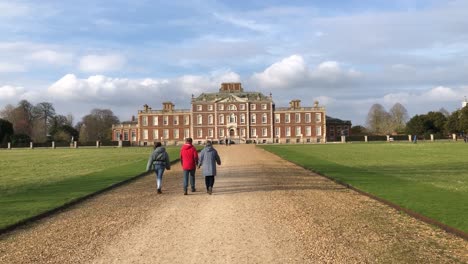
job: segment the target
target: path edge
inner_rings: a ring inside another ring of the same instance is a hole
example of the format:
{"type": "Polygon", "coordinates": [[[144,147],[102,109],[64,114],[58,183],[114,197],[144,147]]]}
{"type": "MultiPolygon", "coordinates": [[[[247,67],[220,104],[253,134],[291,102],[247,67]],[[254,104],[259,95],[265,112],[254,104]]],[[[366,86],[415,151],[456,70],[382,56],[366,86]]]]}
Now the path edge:
{"type": "MultiPolygon", "coordinates": [[[[86,195],[72,200],[62,205],[45,211],[36,215],[19,221],[15,223],[2,228],[0,228],[0,238],[9,234],[21,228],[45,218],[52,216],[68,209],[87,200],[91,199],[99,195],[110,191],[122,186],[126,185],[139,179],[145,176],[149,176],[151,173],[151,171],[147,172],[143,172],[139,174],[122,181],[113,184],[97,191],[90,193],[86,195]]],[[[180,161],[180,159],[177,159],[170,162],[172,165],[180,161]]]]}
{"type": "Polygon", "coordinates": [[[372,194],[359,189],[349,184],[344,182],[321,173],[312,169],[307,168],[297,163],[283,158],[274,153],[267,150],[263,148],[261,149],[270,153],[282,159],[292,163],[304,169],[312,172],[320,176],[330,180],[336,183],[354,191],[386,205],[398,211],[403,212],[412,217],[416,219],[431,225],[438,227],[446,232],[461,238],[468,241],[468,233],[456,228],[447,225],[434,219],[428,217],[416,212],[401,206],[372,194]]]}

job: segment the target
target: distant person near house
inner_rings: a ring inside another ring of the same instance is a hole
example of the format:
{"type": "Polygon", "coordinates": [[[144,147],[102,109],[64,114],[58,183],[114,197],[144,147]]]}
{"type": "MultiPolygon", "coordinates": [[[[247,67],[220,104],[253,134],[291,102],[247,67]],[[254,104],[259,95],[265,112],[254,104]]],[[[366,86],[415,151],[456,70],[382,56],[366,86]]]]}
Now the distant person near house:
{"type": "Polygon", "coordinates": [[[155,142],[153,151],[149,157],[146,169],[146,171],[150,171],[152,167],[155,171],[156,177],[157,193],[160,194],[162,193],[162,180],[165,169],[170,170],[170,161],[168,153],[167,153],[165,148],[162,146],[161,142],[155,142]]]}
{"type": "Polygon", "coordinates": [[[216,165],[221,165],[221,160],[216,149],[212,145],[211,141],[207,141],[205,148],[201,151],[198,165],[199,169],[202,165],[202,175],[205,176],[205,182],[207,190],[207,193],[211,195],[213,190],[213,186],[215,181],[216,171],[216,165]]]}
{"type": "Polygon", "coordinates": [[[184,195],[187,195],[188,183],[190,178],[191,191],[194,192],[196,191],[195,184],[195,176],[196,168],[198,161],[198,154],[196,148],[192,144],[192,138],[187,138],[184,145],[182,147],[180,153],[180,159],[183,170],[183,183],[184,195]]]}

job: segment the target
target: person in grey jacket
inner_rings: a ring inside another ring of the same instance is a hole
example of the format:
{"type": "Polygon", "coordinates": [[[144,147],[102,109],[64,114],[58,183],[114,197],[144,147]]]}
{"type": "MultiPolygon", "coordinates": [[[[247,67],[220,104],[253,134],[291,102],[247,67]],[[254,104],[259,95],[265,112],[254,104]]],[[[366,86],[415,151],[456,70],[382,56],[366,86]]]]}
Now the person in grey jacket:
{"type": "Polygon", "coordinates": [[[157,191],[158,195],[162,193],[161,189],[162,187],[162,179],[164,172],[165,169],[170,170],[170,161],[168,153],[167,153],[165,148],[162,146],[161,142],[155,142],[154,146],[154,150],[149,157],[146,169],[146,171],[150,171],[153,166],[156,175],[157,191]]]}
{"type": "Polygon", "coordinates": [[[216,149],[212,145],[211,141],[207,141],[206,145],[200,153],[198,167],[203,167],[202,171],[202,175],[205,176],[205,181],[208,194],[212,194],[213,187],[215,179],[216,173],[216,165],[221,165],[221,160],[216,149]]]}

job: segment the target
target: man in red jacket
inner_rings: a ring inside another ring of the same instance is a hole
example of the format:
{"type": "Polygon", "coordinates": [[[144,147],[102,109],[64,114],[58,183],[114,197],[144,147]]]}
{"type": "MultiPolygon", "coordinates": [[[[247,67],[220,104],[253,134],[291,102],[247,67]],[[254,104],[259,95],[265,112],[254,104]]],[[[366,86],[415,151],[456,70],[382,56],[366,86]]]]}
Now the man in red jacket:
{"type": "Polygon", "coordinates": [[[196,192],[195,183],[195,174],[196,168],[198,161],[198,154],[196,148],[192,144],[192,138],[187,138],[184,145],[182,147],[180,153],[180,159],[183,170],[183,175],[184,195],[187,195],[188,181],[189,175],[190,177],[191,192],[196,192]]]}

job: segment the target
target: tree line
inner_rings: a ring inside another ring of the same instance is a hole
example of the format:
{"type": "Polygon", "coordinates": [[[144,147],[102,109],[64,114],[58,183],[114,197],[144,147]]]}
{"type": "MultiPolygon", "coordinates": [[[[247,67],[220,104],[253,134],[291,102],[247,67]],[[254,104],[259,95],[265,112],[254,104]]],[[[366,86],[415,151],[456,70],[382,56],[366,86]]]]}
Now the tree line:
{"type": "Polygon", "coordinates": [[[438,138],[443,138],[452,134],[456,134],[464,136],[468,133],[468,105],[451,113],[443,108],[437,111],[430,111],[425,114],[416,115],[410,118],[405,107],[401,103],[397,103],[387,112],[381,104],[376,104],[372,105],[368,113],[366,121],[366,127],[359,126],[353,127],[351,133],[356,135],[361,134],[388,135],[402,134],[421,135],[427,136],[433,134],[438,138]]]}
{"type": "Polygon", "coordinates": [[[4,107],[0,112],[0,143],[12,142],[14,144],[18,143],[41,142],[39,143],[52,141],[61,142],[69,142],[73,141],[86,142],[99,140],[102,141],[111,141],[112,137],[112,124],[116,124],[120,122],[110,109],[94,109],[73,126],[74,118],[71,114],[65,115],[57,114],[53,104],[49,102],[41,102],[35,105],[26,100],[22,100],[15,106],[10,104],[4,107]]]}

